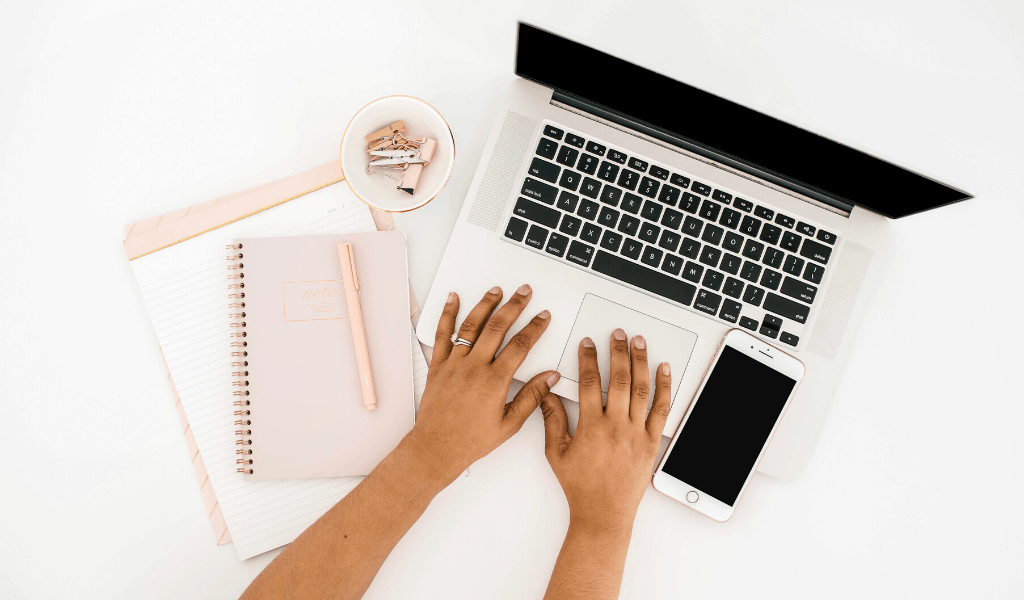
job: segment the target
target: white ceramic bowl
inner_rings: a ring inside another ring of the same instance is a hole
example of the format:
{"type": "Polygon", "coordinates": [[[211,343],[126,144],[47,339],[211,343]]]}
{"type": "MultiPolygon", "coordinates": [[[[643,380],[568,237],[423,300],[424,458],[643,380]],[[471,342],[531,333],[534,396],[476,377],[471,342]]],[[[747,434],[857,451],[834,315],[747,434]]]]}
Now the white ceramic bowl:
{"type": "Polygon", "coordinates": [[[452,132],[440,113],[425,101],[409,96],[388,96],[376,100],[366,105],[353,116],[346,129],[341,143],[340,162],[345,179],[353,193],[364,202],[372,207],[390,212],[406,212],[425,205],[438,195],[449,179],[454,165],[455,147],[452,132]],[[369,158],[365,136],[398,120],[404,121],[406,128],[405,136],[412,138],[428,137],[438,143],[430,163],[424,167],[419,183],[413,196],[398,189],[396,180],[382,175],[370,175],[365,171],[369,158]]]}

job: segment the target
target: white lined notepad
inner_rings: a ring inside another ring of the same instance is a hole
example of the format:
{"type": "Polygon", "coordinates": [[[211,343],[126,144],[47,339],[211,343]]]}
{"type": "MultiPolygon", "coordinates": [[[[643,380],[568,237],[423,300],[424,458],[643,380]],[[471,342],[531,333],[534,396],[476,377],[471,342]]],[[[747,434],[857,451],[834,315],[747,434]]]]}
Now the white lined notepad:
{"type": "MultiPolygon", "coordinates": [[[[156,333],[240,560],[245,559],[289,543],[360,482],[361,478],[345,478],[246,482],[236,469],[234,412],[230,361],[227,274],[225,267],[225,246],[237,238],[376,231],[369,209],[341,186],[332,186],[295,199],[149,255],[134,259],[131,263],[156,333]]],[[[427,365],[414,334],[411,343],[415,397],[417,407],[426,381],[427,365]]]]}

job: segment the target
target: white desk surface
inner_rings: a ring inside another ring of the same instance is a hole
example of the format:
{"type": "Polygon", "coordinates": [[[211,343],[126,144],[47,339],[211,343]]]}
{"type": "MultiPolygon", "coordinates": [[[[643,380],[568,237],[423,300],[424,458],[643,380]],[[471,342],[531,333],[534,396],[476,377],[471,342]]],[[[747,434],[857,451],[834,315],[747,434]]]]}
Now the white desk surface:
{"type": "MultiPolygon", "coordinates": [[[[884,273],[853,347],[809,463],[797,481],[784,482],[758,474],[731,522],[718,525],[649,490],[639,510],[622,586],[622,598],[878,597],[1019,598],[1024,594],[1024,394],[1021,390],[1021,265],[1024,66],[1024,9],[1019,2],[856,2],[843,9],[818,2],[584,2],[574,7],[537,3],[265,2],[0,2],[0,543],[0,598],[235,598],[277,553],[239,563],[232,548],[214,546],[152,331],[121,244],[123,224],[303,171],[335,157],[348,116],[372,98],[400,92],[429,99],[450,121],[460,150],[454,176],[440,200],[395,220],[409,238],[413,287],[425,298],[512,68],[515,20],[520,17],[603,48],[729,98],[830,135],[972,191],[977,200],[895,222],[884,273]]],[[[439,496],[383,566],[366,598],[539,598],[568,524],[566,502],[544,459],[540,413],[515,437],[439,496]]]]}

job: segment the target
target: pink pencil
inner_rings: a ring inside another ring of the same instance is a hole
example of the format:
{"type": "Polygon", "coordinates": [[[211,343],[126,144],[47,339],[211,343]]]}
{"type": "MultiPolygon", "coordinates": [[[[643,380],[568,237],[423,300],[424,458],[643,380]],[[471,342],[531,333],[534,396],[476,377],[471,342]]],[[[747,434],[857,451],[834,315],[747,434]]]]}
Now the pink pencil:
{"type": "Polygon", "coordinates": [[[377,404],[361,307],[359,291],[359,283],[355,267],[354,252],[351,243],[343,243],[338,245],[339,258],[341,264],[353,338],[364,403],[366,410],[375,410],[377,404]]]}

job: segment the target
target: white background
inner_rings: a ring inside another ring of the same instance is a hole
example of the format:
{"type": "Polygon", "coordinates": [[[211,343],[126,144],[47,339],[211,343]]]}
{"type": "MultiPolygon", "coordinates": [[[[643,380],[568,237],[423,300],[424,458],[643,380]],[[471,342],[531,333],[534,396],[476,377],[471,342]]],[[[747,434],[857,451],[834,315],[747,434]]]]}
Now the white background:
{"type": "MultiPolygon", "coordinates": [[[[453,126],[459,151],[454,177],[439,200],[396,221],[409,238],[413,287],[425,298],[512,68],[515,19],[524,18],[731,99],[881,155],[975,193],[976,200],[895,222],[882,276],[850,354],[810,461],[797,481],[785,482],[757,474],[734,519],[720,526],[649,490],[637,517],[622,590],[622,598],[856,597],[1019,598],[1024,594],[1024,394],[1021,390],[1021,263],[1024,72],[1024,5],[1017,1],[858,1],[828,7],[822,2],[586,2],[572,7],[548,1],[406,4],[399,2],[77,2],[0,0],[0,559],[0,598],[236,598],[275,553],[239,563],[231,547],[215,547],[150,326],[120,241],[126,223],[291,175],[333,159],[349,115],[371,99],[394,92],[421,96],[437,107],[453,126]]],[[[383,566],[367,598],[537,598],[543,591],[568,522],[565,501],[545,461],[539,412],[520,433],[440,495],[383,566]]]]}

